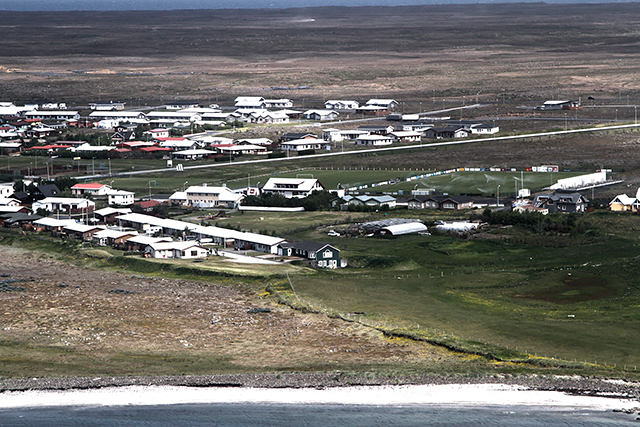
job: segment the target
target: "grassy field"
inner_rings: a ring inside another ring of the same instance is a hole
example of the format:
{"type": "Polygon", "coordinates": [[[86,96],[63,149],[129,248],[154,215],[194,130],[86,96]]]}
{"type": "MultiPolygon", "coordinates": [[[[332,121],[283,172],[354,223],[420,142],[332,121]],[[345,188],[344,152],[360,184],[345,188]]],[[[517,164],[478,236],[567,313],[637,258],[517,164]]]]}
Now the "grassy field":
{"type": "Polygon", "coordinates": [[[527,188],[533,192],[538,191],[555,183],[560,179],[571,177],[583,174],[585,172],[532,173],[534,172],[527,172],[522,175],[524,183],[521,183],[521,172],[458,172],[425,178],[406,182],[402,181],[394,184],[379,186],[372,190],[386,192],[394,192],[401,191],[409,193],[416,188],[429,188],[437,191],[455,195],[464,194],[481,194],[485,196],[496,196],[498,184],[500,187],[500,194],[506,196],[514,196],[516,192],[516,184],[518,189],[527,188]]]}
{"type": "Polygon", "coordinates": [[[640,302],[640,292],[634,279],[625,271],[619,271],[626,261],[639,253],[632,242],[618,238],[577,247],[552,249],[517,243],[510,244],[459,240],[447,237],[406,237],[393,240],[359,242],[335,241],[344,256],[363,267],[316,277],[292,278],[297,294],[313,306],[329,307],[342,313],[362,313],[357,317],[365,323],[420,328],[433,332],[439,331],[475,341],[486,342],[535,355],[631,367],[640,364],[635,336],[640,320],[635,308],[640,302]]]}

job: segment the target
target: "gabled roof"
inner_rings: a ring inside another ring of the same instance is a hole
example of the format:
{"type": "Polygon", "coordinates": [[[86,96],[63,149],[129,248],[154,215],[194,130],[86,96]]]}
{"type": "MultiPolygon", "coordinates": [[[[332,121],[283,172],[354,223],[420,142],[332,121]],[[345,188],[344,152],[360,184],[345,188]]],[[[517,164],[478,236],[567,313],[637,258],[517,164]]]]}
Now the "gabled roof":
{"type": "Polygon", "coordinates": [[[102,216],[106,216],[114,214],[126,214],[131,213],[131,209],[127,208],[114,208],[106,207],[108,208],[104,208],[94,211],[94,214],[102,216]]]}
{"type": "Polygon", "coordinates": [[[54,184],[48,184],[44,185],[39,185],[36,190],[46,197],[55,197],[60,195],[61,193],[60,189],[54,184]]]}
{"type": "Polygon", "coordinates": [[[94,183],[80,183],[70,187],[73,189],[100,189],[106,186],[106,184],[94,183]]]}
{"type": "Polygon", "coordinates": [[[614,199],[608,204],[610,205],[614,203],[619,203],[624,205],[627,206],[633,205],[635,203],[639,203],[638,199],[630,197],[625,194],[621,194],[614,197],[614,199]]]}
{"type": "Polygon", "coordinates": [[[311,191],[315,187],[317,182],[323,188],[325,187],[316,179],[288,178],[270,178],[267,182],[263,188],[263,191],[271,191],[288,190],[286,189],[301,191],[311,191]],[[280,185],[292,185],[296,187],[294,188],[280,187],[280,185]]]}

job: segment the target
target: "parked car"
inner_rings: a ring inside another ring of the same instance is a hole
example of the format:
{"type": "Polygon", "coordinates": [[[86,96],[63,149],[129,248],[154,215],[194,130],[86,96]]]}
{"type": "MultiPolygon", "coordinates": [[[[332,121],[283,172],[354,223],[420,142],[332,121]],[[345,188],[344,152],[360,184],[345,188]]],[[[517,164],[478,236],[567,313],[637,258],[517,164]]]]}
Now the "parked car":
{"type": "Polygon", "coordinates": [[[340,235],[341,234],[333,230],[331,230],[326,234],[329,236],[335,237],[339,237],[340,235]]]}

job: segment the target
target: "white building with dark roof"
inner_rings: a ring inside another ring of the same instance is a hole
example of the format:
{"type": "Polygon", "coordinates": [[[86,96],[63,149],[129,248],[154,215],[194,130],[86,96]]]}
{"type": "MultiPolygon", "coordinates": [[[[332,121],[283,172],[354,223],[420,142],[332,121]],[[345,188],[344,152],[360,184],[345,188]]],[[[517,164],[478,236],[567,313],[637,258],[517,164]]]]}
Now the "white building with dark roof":
{"type": "Polygon", "coordinates": [[[270,178],[262,189],[262,193],[277,193],[289,198],[303,198],[309,196],[314,191],[320,191],[326,188],[316,179],[288,178],[270,178]]]}

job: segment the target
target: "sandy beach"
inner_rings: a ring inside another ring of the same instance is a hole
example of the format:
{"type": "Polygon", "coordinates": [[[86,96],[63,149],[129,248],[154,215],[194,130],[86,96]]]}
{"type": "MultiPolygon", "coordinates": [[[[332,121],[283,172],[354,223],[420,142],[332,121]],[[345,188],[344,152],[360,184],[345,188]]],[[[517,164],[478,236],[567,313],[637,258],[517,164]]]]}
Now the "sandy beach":
{"type": "Polygon", "coordinates": [[[595,396],[573,395],[564,392],[531,390],[519,385],[493,384],[444,384],[442,385],[366,386],[340,387],[318,389],[314,388],[283,388],[279,389],[242,387],[236,388],[220,387],[154,386],[132,386],[82,390],[36,390],[4,392],[0,398],[0,409],[66,406],[111,406],[227,403],[280,404],[330,404],[390,406],[421,405],[472,407],[511,406],[545,408],[556,410],[594,410],[598,411],[621,410],[630,411],[640,406],[636,399],[614,398],[595,396]]]}

